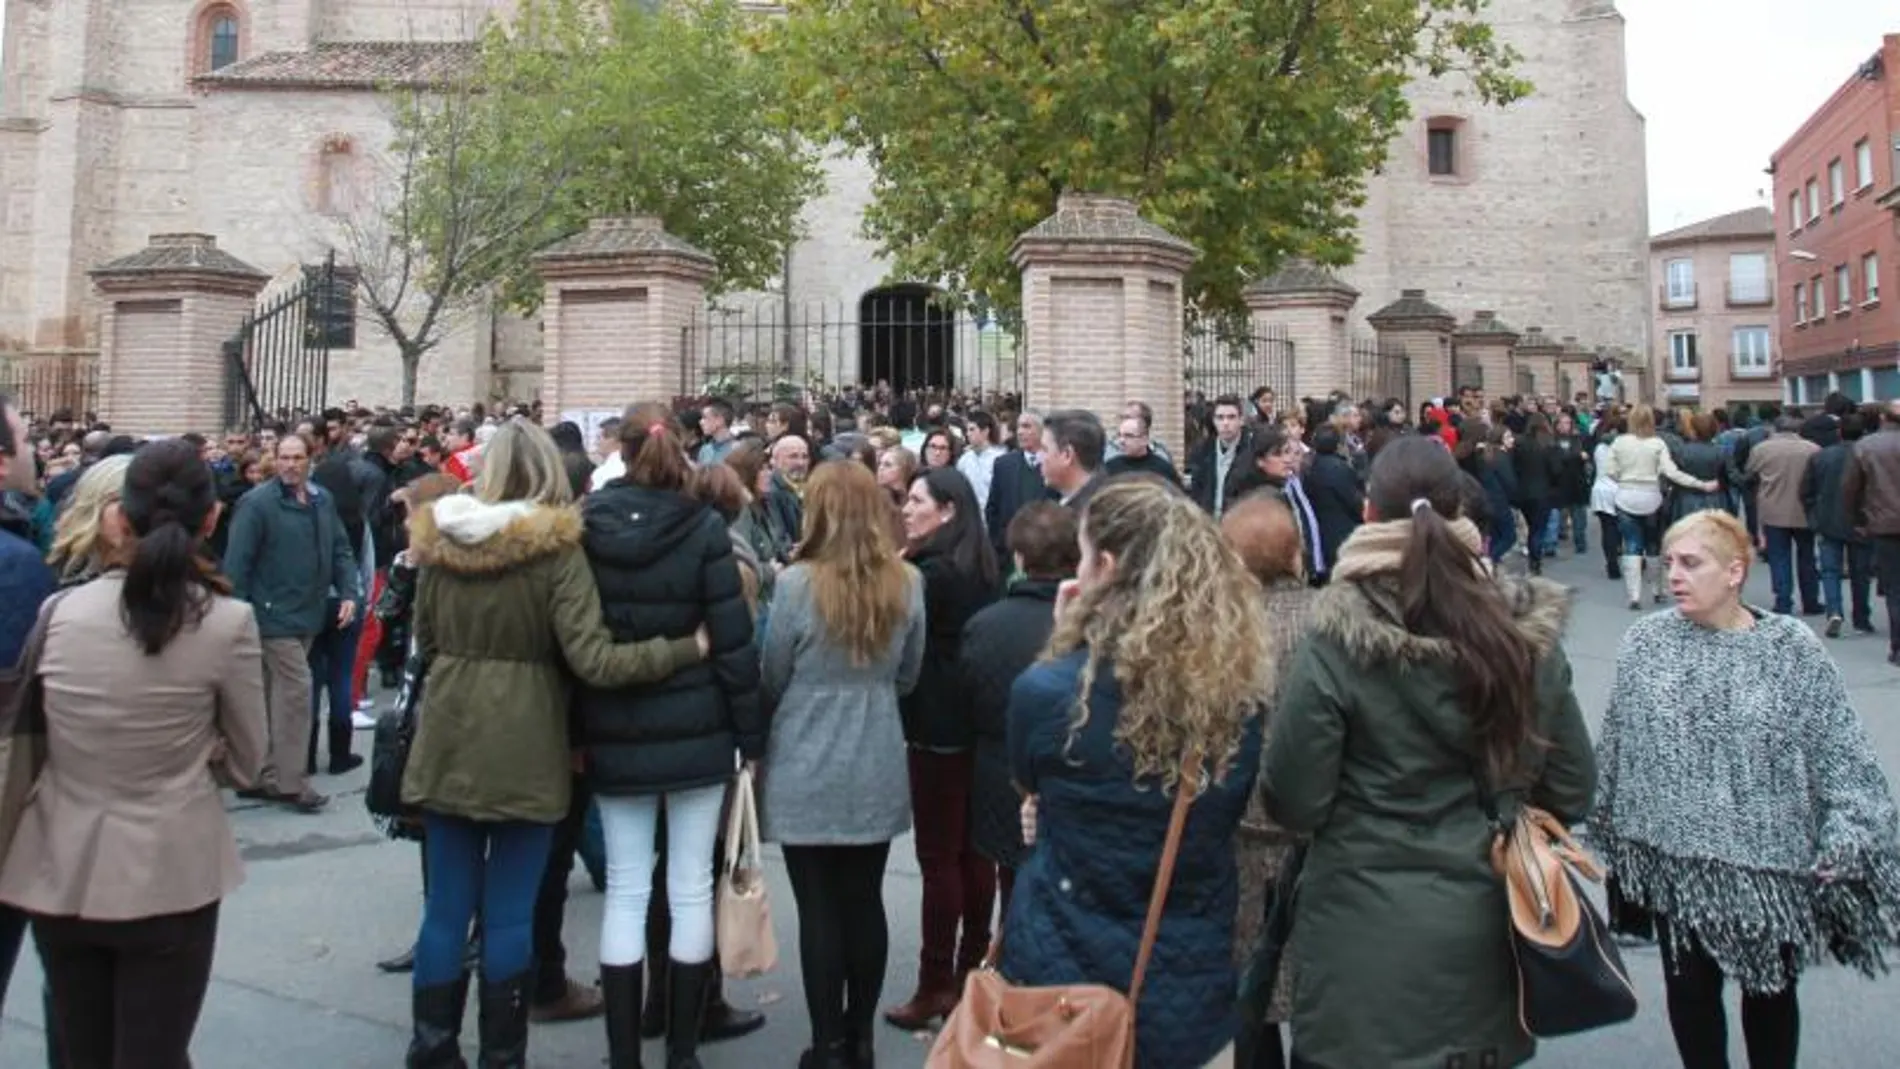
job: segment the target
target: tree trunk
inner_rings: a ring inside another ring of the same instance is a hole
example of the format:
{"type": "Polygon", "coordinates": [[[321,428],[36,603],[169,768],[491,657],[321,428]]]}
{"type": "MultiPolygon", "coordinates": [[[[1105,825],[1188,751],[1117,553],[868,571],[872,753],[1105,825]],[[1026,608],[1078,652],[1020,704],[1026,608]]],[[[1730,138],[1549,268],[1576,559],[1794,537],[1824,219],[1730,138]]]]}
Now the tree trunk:
{"type": "Polygon", "coordinates": [[[401,391],[401,404],[406,407],[413,407],[416,403],[416,392],[420,361],[422,353],[409,347],[402,347],[400,354],[402,368],[401,391]]]}

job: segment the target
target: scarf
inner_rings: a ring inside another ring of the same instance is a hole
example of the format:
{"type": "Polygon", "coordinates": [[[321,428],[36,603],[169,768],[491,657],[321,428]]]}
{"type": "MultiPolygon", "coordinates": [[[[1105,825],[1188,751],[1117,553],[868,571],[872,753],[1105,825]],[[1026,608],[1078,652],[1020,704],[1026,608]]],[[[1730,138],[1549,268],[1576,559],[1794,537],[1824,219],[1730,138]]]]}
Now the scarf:
{"type": "MultiPolygon", "coordinates": [[[[1335,581],[1352,581],[1397,572],[1403,551],[1411,540],[1412,520],[1406,519],[1362,524],[1343,543],[1333,564],[1332,577],[1335,581]]],[[[1482,534],[1470,520],[1460,517],[1447,521],[1454,537],[1471,551],[1473,568],[1486,572],[1482,556],[1482,534]]]]}

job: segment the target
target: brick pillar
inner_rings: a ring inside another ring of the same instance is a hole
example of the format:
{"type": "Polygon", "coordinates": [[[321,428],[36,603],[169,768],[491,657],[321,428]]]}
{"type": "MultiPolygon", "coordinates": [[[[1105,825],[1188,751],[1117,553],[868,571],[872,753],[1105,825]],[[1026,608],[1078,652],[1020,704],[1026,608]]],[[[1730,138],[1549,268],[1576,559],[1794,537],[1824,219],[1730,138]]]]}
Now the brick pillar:
{"type": "Polygon", "coordinates": [[[718,271],[715,258],[665,231],[657,217],[637,215],[593,219],[585,230],[537,254],[533,260],[545,284],[542,389],[545,417],[551,422],[574,410],[619,410],[632,403],[651,401],[668,403],[681,392],[694,392],[683,380],[684,333],[704,307],[706,287],[718,271]]]}
{"type": "MultiPolygon", "coordinates": [[[[1529,371],[1532,381],[1529,392],[1539,394],[1555,391],[1557,384],[1557,365],[1565,350],[1563,343],[1545,334],[1539,326],[1530,326],[1520,339],[1513,353],[1519,373],[1529,371]]],[[[1523,392],[1514,378],[1506,393],[1513,394],[1523,392]]]]}
{"type": "Polygon", "coordinates": [[[1500,320],[1493,311],[1482,310],[1475,313],[1473,319],[1458,329],[1453,338],[1454,362],[1463,365],[1473,365],[1480,369],[1483,384],[1489,396],[1508,392],[1512,381],[1512,351],[1519,339],[1519,334],[1500,320]]]}
{"type": "Polygon", "coordinates": [[[212,435],[223,428],[227,372],[223,347],[248,317],[269,276],[218,248],[212,235],[193,233],[154,234],[145,249],[91,270],[90,277],[105,303],[100,326],[99,415],[119,432],[137,435],[175,435],[193,431],[212,435]]]}
{"type": "Polygon", "coordinates": [[[1248,285],[1242,294],[1249,310],[1252,333],[1257,337],[1278,331],[1284,332],[1293,345],[1293,389],[1295,398],[1325,398],[1333,389],[1354,390],[1347,319],[1360,294],[1358,290],[1307,258],[1293,258],[1277,273],[1248,285]]]}
{"type": "Polygon", "coordinates": [[[1027,403],[1041,409],[1082,408],[1097,412],[1111,428],[1121,408],[1130,400],[1145,400],[1156,411],[1154,436],[1178,452],[1183,446],[1183,277],[1198,255],[1193,246],[1140,217],[1131,200],[1067,192],[1060,197],[1056,213],[1023,234],[1012,248],[1012,261],[1022,273],[1027,403]]]}
{"type": "Polygon", "coordinates": [[[1411,393],[1414,407],[1433,397],[1442,397],[1453,393],[1451,358],[1451,341],[1456,325],[1455,317],[1449,312],[1427,300],[1423,290],[1410,289],[1402,291],[1399,299],[1369,316],[1368,320],[1383,344],[1390,344],[1402,350],[1411,359],[1411,393]]]}

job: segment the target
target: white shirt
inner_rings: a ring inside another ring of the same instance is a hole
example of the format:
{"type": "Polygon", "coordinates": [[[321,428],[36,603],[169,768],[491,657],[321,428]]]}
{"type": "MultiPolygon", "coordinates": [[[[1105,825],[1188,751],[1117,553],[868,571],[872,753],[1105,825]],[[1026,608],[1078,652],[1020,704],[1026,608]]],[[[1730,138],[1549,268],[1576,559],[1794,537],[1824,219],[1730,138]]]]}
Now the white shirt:
{"type": "Polygon", "coordinates": [[[993,470],[996,459],[1002,454],[1003,450],[993,445],[983,450],[971,449],[960,455],[956,465],[957,469],[970,482],[980,507],[985,508],[993,481],[993,470]]]}
{"type": "Polygon", "coordinates": [[[612,454],[596,467],[589,479],[589,491],[598,491],[608,483],[625,475],[626,471],[625,463],[621,455],[617,452],[612,454]]]}

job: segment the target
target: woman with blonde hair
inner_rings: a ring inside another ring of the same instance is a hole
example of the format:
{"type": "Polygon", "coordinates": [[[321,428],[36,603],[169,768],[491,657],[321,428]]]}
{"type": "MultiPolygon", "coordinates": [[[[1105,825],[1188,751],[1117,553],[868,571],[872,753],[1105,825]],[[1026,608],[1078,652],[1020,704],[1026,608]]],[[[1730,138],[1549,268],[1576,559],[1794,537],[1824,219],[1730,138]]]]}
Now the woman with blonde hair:
{"type": "Polygon", "coordinates": [[[412,514],[409,553],[419,567],[413,633],[426,684],[403,786],[403,801],[422,810],[429,878],[413,976],[413,1034],[407,1062],[410,1069],[455,1069],[463,1064],[458,1043],[468,982],[463,966],[468,930],[479,906],[483,926],[480,1010],[481,1065],[486,1069],[521,1069],[526,1060],[532,914],[554,827],[569,811],[573,744],[568,735],[570,672],[593,685],[614,686],[661,679],[704,659],[704,635],[617,644],[602,622],[601,601],[582,548],[583,527],[559,452],[544,429],[512,420],[490,438],[473,493],[445,496],[412,514]]]}
{"type": "Polygon", "coordinates": [[[119,502],[132,456],[123,454],[101,459],[82,474],[60,512],[47,560],[63,587],[85,582],[119,563],[127,538],[119,502]]]}
{"type": "Polygon", "coordinates": [[[764,838],[781,843],[797,909],[800,963],[813,1043],[799,1063],[807,1069],[847,1069],[871,1064],[874,1016],[886,970],[889,942],[882,888],[891,842],[911,827],[906,748],[898,702],[918,681],[925,641],[924,594],[922,576],[902,563],[890,538],[886,503],[870,472],[856,463],[821,464],[806,486],[804,534],[798,561],[781,575],[763,652],[763,692],[770,714],[761,803],[764,838]]]}
{"type": "Polygon", "coordinates": [[[1000,970],[1012,983],[1033,986],[1091,982],[1128,990],[1177,792],[1189,791],[1192,799],[1137,1017],[1139,1069],[1185,1069],[1232,1064],[1235,978],[1232,951],[1237,890],[1234,838],[1259,770],[1262,716],[1272,677],[1270,637],[1257,586],[1208,515],[1180,491],[1152,479],[1109,482],[1087,506],[1081,520],[1079,577],[1066,587],[1046,658],[1015,680],[1008,709],[1010,759],[1018,786],[1034,800],[1024,830],[1034,827],[1033,847],[1019,870],[1003,934],[1000,970]]]}
{"type": "Polygon", "coordinates": [[[1664,478],[1677,486],[1707,494],[1716,493],[1720,483],[1684,472],[1677,466],[1667,444],[1657,435],[1654,410],[1646,405],[1635,405],[1627,415],[1627,432],[1616,437],[1607,452],[1602,474],[1616,486],[1614,502],[1623,554],[1618,562],[1631,611],[1641,609],[1644,573],[1648,572],[1654,603],[1663,603],[1667,583],[1661,562],[1661,537],[1668,518],[1662,486],[1664,478]]]}
{"type": "MultiPolygon", "coordinates": [[[[1260,793],[1254,793],[1238,831],[1239,899],[1233,951],[1236,967],[1243,972],[1241,1040],[1237,1047],[1243,1069],[1279,1069],[1286,1063],[1279,1025],[1289,1016],[1291,991],[1288,961],[1281,948],[1262,945],[1274,889],[1296,839],[1267,817],[1260,793]],[[1256,974],[1253,963],[1278,955],[1273,975],[1256,974]]],[[[1264,592],[1264,606],[1269,629],[1268,669],[1271,681],[1279,679],[1307,632],[1311,609],[1318,591],[1305,580],[1301,534],[1288,503],[1270,496],[1256,495],[1244,498],[1225,512],[1220,522],[1223,537],[1237,552],[1264,592]]],[[[1269,706],[1266,719],[1270,730],[1273,715],[1269,706]]]]}
{"type": "Polygon", "coordinates": [[[1727,1066],[1728,1030],[1722,987],[1731,978],[1740,986],[1742,1031],[1751,1069],[1793,1069],[1799,1041],[1798,973],[1831,958],[1875,976],[1900,936],[1900,824],[1889,783],[1836,664],[1808,624],[1746,605],[1741,596],[1753,555],[1745,526],[1727,511],[1705,510],[1680,519],[1662,539],[1675,609],[1644,616],[1624,633],[1597,749],[1602,778],[1590,825],[1592,842],[1611,871],[1612,922],[1622,931],[1655,936],[1661,948],[1669,1021],[1685,1069],[1727,1066]]]}

